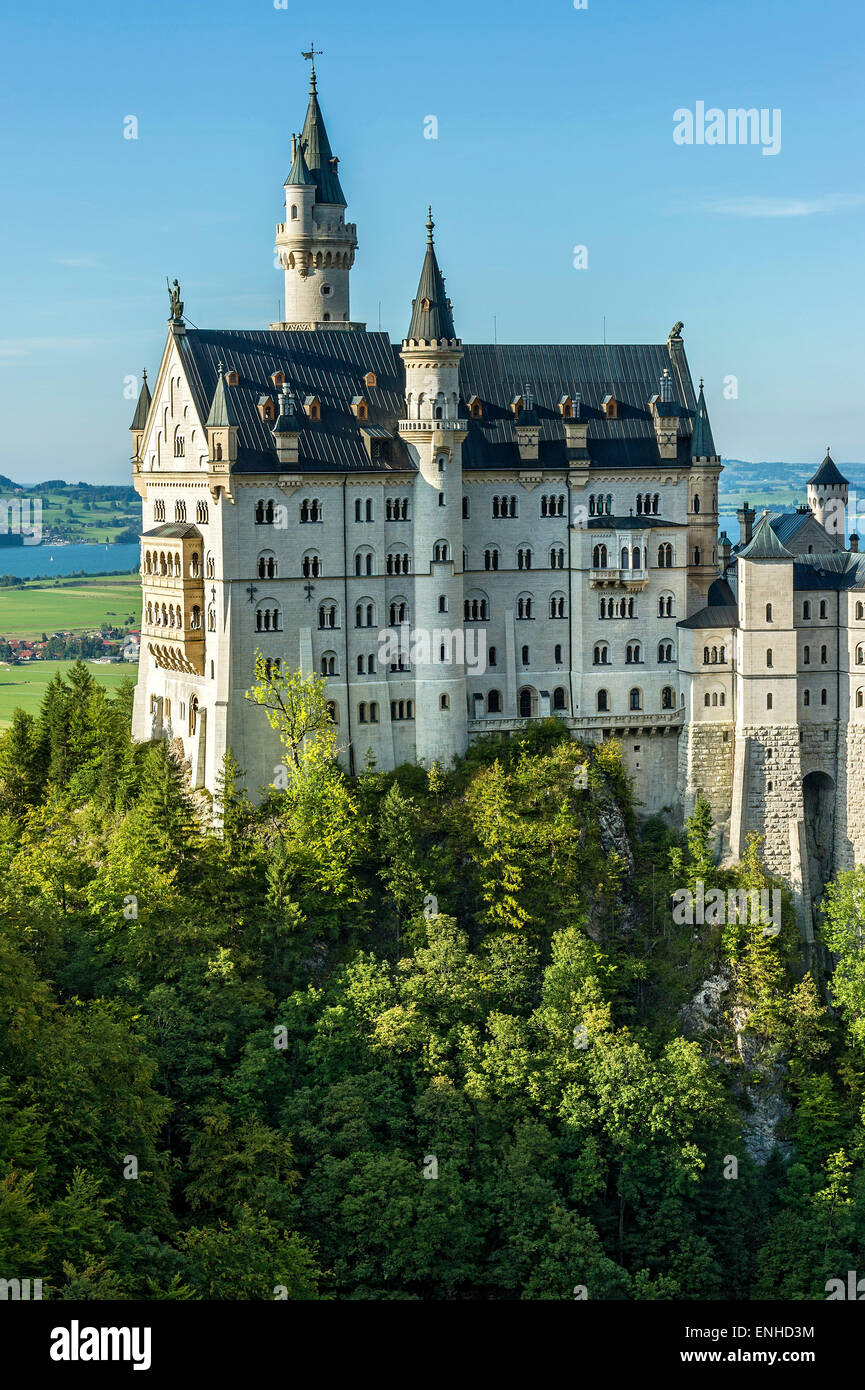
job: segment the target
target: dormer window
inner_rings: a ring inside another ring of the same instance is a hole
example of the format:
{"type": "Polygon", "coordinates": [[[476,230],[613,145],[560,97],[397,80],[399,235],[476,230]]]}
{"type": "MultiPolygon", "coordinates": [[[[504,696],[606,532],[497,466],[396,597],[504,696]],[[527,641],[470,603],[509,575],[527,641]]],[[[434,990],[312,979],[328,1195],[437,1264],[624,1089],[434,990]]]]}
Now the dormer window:
{"type": "Polygon", "coordinates": [[[564,394],[558,403],[560,412],[563,419],[569,419],[573,418],[573,403],[570,396],[564,394]]]}
{"type": "Polygon", "coordinates": [[[523,398],[521,395],[517,395],[511,400],[510,407],[515,418],[518,418],[523,408],[523,398]]]}
{"type": "Polygon", "coordinates": [[[427,312],[431,309],[432,305],[431,301],[428,297],[421,298],[421,307],[422,311],[427,312]]]}
{"type": "Polygon", "coordinates": [[[366,387],[373,388],[377,386],[377,377],[375,373],[370,371],[366,373],[363,379],[366,387]]]}
{"type": "Polygon", "coordinates": [[[307,396],[304,400],[304,410],[309,420],[314,421],[320,421],[321,417],[321,406],[320,399],[316,396],[307,396]]]}
{"type": "Polygon", "coordinates": [[[613,395],[606,395],[602,402],[602,409],[606,418],[613,420],[618,419],[618,403],[616,399],[613,395]]]}
{"type": "Polygon", "coordinates": [[[267,396],[261,396],[258,401],[258,408],[261,419],[267,422],[273,422],[275,418],[275,405],[273,399],[267,396]]]}
{"type": "Polygon", "coordinates": [[[366,400],[361,396],[352,397],[351,406],[352,412],[358,420],[368,420],[368,406],[366,400]]]}
{"type": "Polygon", "coordinates": [[[478,420],[482,418],[482,403],[477,395],[473,395],[467,403],[471,419],[478,420]]]}
{"type": "Polygon", "coordinates": [[[234,370],[230,370],[225,373],[225,383],[230,386],[234,386],[238,385],[238,373],[234,370]]]}
{"type": "Polygon", "coordinates": [[[276,371],[270,375],[270,380],[275,387],[282,387],[285,383],[285,374],[281,371],[276,371]]]}

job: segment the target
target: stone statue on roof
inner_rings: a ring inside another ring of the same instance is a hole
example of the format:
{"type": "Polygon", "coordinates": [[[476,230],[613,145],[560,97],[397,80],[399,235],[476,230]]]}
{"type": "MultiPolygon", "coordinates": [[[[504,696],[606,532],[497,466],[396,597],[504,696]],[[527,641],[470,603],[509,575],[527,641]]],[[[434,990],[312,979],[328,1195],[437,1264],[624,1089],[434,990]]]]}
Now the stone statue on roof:
{"type": "Polygon", "coordinates": [[[168,288],[170,297],[171,319],[176,322],[181,321],[183,317],[183,302],[180,297],[180,288],[178,280],[175,278],[172,286],[166,276],[166,281],[168,288]]]}

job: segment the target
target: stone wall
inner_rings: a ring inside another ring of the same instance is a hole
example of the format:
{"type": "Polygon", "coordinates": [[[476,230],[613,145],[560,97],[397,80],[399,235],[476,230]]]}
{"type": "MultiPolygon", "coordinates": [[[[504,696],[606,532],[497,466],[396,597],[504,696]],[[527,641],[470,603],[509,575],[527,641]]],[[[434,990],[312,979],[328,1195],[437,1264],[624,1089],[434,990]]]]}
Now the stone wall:
{"type": "Polygon", "coordinates": [[[789,880],[791,872],[790,821],[802,821],[804,814],[798,725],[774,725],[770,726],[750,726],[740,730],[737,739],[748,745],[747,780],[744,792],[744,832],[755,832],[763,837],[762,855],[768,870],[789,880]]]}
{"type": "Polygon", "coordinates": [[[687,725],[683,728],[679,743],[678,776],[677,797],[685,817],[691,814],[698,796],[703,796],[710,804],[720,847],[728,841],[733,782],[734,754],[734,731],[729,724],[699,722],[687,725]]]}

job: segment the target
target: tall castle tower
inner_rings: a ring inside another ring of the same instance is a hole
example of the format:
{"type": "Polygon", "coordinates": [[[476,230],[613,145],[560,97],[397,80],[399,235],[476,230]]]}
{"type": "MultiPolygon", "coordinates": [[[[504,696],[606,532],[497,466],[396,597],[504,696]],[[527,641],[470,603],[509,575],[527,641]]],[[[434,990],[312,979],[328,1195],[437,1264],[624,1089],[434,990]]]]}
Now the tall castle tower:
{"type": "Polygon", "coordinates": [[[452,308],[436,258],[431,208],[427,224],[427,246],[409,329],[400,353],[406,369],[406,419],[399,421],[399,431],[417,468],[414,490],[413,544],[415,559],[415,627],[428,638],[429,650],[420,652],[415,664],[417,715],[417,757],[428,764],[436,760],[448,766],[452,756],[466,751],[466,695],[463,603],[462,445],[467,435],[467,422],[459,417],[459,370],[464,351],[455,331],[452,308]]]}
{"type": "Polygon", "coordinates": [[[848,498],[848,482],[841,474],[831,457],[827,447],[827,453],[823,461],[807,485],[807,496],[808,504],[817,521],[831,534],[840,536],[843,542],[845,535],[845,514],[848,498]]]}
{"type": "Polygon", "coordinates": [[[290,329],[305,328],[314,329],[355,327],[351,323],[349,277],[357,245],[356,226],[345,221],[346,202],[338,175],[339,159],[332,154],[317,97],[317,86],[313,57],[308,108],[301,136],[292,136],[292,166],[285,183],[285,221],[276,227],[276,249],[285,280],[285,308],[283,321],[270,327],[290,329]]]}

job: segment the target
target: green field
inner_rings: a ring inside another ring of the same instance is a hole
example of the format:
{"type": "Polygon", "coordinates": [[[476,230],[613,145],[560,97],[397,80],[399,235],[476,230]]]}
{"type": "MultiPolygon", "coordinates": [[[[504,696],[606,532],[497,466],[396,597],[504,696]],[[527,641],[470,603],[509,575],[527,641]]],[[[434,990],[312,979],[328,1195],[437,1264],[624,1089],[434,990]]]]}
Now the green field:
{"type": "Polygon", "coordinates": [[[140,581],[137,575],[93,577],[92,578],[56,584],[31,584],[18,588],[0,588],[0,638],[40,638],[43,632],[50,636],[56,631],[97,631],[104,622],[113,627],[135,626],[139,625],[141,609],[140,581]]]}
{"type": "MultiPolygon", "coordinates": [[[[57,673],[65,674],[74,663],[70,661],[40,661],[13,667],[0,664],[0,728],[8,726],[14,710],[19,707],[32,714],[38,713],[46,687],[57,673]]],[[[137,667],[134,663],[106,664],[87,662],[87,666],[94,678],[110,692],[114,692],[125,678],[137,679],[137,667]]]]}

